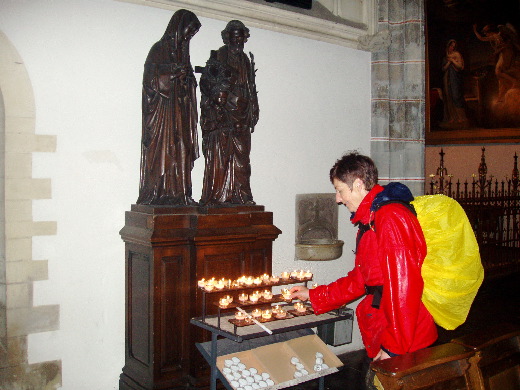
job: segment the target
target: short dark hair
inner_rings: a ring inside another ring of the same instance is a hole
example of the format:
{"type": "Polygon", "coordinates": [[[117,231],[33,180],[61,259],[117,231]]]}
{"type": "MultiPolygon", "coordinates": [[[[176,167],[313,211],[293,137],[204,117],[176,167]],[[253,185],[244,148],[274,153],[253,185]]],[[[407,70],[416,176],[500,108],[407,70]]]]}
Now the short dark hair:
{"type": "Polygon", "coordinates": [[[353,151],[346,154],[336,161],[336,162],[330,171],[330,179],[331,183],[335,179],[339,180],[345,183],[352,189],[353,183],[357,178],[361,179],[365,185],[365,190],[371,190],[378,182],[378,171],[374,162],[370,157],[359,154],[357,151],[353,151]]]}

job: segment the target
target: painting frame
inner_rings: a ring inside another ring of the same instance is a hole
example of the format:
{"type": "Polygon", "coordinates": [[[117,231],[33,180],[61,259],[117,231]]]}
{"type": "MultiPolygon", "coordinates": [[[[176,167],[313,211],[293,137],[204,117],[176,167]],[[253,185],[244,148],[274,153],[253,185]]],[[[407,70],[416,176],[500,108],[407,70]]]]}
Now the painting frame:
{"type": "MultiPolygon", "coordinates": [[[[499,100],[498,74],[495,69],[499,55],[489,41],[481,41],[478,36],[488,38],[481,31],[486,26],[511,26],[520,33],[520,10],[514,0],[425,0],[426,21],[425,26],[426,47],[425,120],[425,144],[432,145],[489,143],[520,143],[520,85],[501,83],[507,93],[502,95],[503,102],[499,100]],[[460,52],[464,62],[463,80],[470,82],[462,87],[466,122],[458,121],[449,117],[450,92],[444,65],[449,56],[447,47],[450,40],[456,40],[455,46],[460,45],[460,52]],[[510,98],[514,96],[518,96],[518,100],[510,98]]],[[[520,46],[517,53],[518,76],[513,72],[520,82],[520,46]]]]}

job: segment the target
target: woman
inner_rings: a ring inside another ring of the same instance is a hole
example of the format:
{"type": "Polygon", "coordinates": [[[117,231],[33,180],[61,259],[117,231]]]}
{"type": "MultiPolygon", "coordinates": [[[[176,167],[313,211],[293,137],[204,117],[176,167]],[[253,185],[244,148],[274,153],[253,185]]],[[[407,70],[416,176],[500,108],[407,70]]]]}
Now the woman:
{"type": "Polygon", "coordinates": [[[457,49],[457,43],[454,39],[450,39],[446,46],[446,55],[443,60],[442,71],[444,72],[443,81],[443,88],[444,94],[443,98],[444,108],[444,117],[443,121],[440,125],[441,127],[458,128],[462,128],[467,126],[468,120],[466,116],[464,95],[463,80],[464,61],[462,55],[457,49]]]}

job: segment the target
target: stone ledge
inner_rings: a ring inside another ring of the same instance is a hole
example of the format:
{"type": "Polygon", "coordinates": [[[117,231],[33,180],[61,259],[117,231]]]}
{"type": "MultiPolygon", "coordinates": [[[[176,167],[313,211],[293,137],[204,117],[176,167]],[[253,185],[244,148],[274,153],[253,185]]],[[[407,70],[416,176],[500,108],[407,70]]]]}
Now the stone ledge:
{"type": "Polygon", "coordinates": [[[23,336],[35,333],[59,330],[59,305],[45,305],[28,308],[14,308],[6,310],[7,322],[7,328],[10,336],[23,336]]]}
{"type": "Polygon", "coordinates": [[[24,133],[6,133],[6,149],[8,149],[10,153],[20,153],[43,152],[56,152],[56,136],[50,135],[39,135],[24,133]]]}
{"type": "Polygon", "coordinates": [[[0,369],[0,388],[5,389],[36,389],[49,390],[61,387],[62,381],[61,371],[62,373],[61,361],[49,361],[35,364],[28,364],[24,363],[0,369]]]}
{"type": "Polygon", "coordinates": [[[5,183],[5,200],[18,199],[49,199],[52,197],[51,184],[51,180],[46,178],[39,179],[27,178],[6,178],[5,183]]]}
{"type": "MultiPolygon", "coordinates": [[[[247,25],[264,29],[326,42],[361,50],[358,42],[361,37],[374,34],[377,22],[375,0],[355,0],[362,3],[357,16],[356,14],[351,20],[345,20],[345,24],[324,19],[320,17],[308,15],[271,6],[267,4],[256,4],[252,2],[240,0],[117,0],[120,1],[173,10],[184,8],[190,10],[201,16],[227,21],[234,19],[239,19],[247,25]]],[[[348,2],[354,2],[354,0],[342,0],[348,2]]]]}
{"type": "Polygon", "coordinates": [[[57,221],[40,221],[38,222],[13,222],[6,226],[6,236],[8,239],[15,238],[21,238],[35,236],[52,235],[56,235],[57,231],[57,221]]]}
{"type": "Polygon", "coordinates": [[[48,260],[40,260],[38,261],[30,260],[28,261],[8,261],[6,264],[6,280],[7,284],[20,283],[25,283],[33,281],[48,280],[48,260]]]}

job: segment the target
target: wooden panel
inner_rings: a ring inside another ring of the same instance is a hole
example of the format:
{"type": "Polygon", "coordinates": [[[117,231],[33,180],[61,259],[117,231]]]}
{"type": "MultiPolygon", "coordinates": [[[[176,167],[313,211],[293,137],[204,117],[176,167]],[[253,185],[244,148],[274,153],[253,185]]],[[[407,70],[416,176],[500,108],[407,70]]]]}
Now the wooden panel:
{"type": "Polygon", "coordinates": [[[148,366],[150,363],[150,347],[148,337],[142,337],[150,332],[149,328],[151,312],[150,289],[150,258],[142,253],[129,252],[128,258],[129,288],[130,293],[128,297],[129,325],[129,356],[148,366]]]}
{"type": "Polygon", "coordinates": [[[162,373],[166,373],[181,369],[183,357],[188,351],[188,343],[186,337],[178,337],[178,332],[184,333],[189,331],[187,324],[189,320],[189,291],[186,287],[189,282],[189,269],[187,270],[184,264],[189,258],[189,252],[180,247],[161,251],[160,263],[157,268],[159,281],[157,284],[159,288],[158,292],[160,295],[157,300],[160,312],[154,317],[160,320],[159,332],[161,332],[160,359],[160,369],[162,373]]]}

